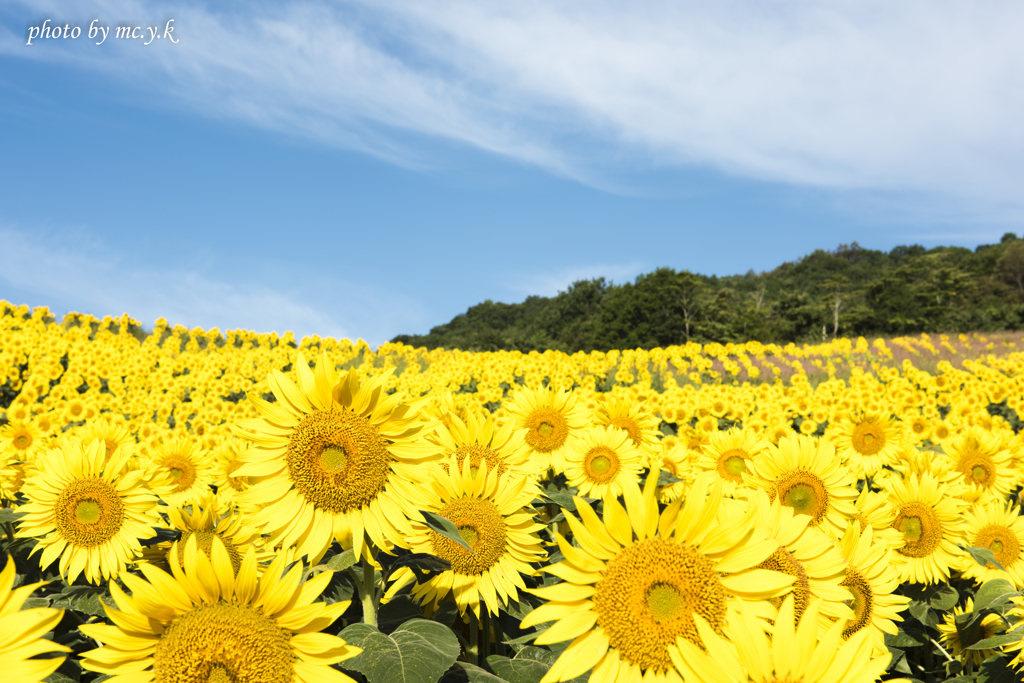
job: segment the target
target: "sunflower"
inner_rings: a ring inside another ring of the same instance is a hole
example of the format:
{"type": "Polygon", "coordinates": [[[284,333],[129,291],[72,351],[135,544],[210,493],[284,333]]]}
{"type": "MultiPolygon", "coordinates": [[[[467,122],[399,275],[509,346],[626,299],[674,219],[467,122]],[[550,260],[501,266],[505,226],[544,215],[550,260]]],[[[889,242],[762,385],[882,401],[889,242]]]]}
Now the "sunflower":
{"type": "Polygon", "coordinates": [[[748,462],[759,456],[771,446],[770,442],[753,432],[734,428],[724,432],[712,433],[709,443],[703,446],[701,455],[695,462],[696,468],[711,472],[723,481],[723,493],[730,496],[734,494],[737,488],[744,486],[743,474],[747,471],[748,462]]]}
{"type": "Polygon", "coordinates": [[[532,468],[537,477],[543,477],[549,468],[560,474],[563,467],[562,457],[565,450],[587,424],[585,408],[577,404],[576,395],[566,390],[546,389],[531,389],[524,386],[513,394],[508,410],[515,428],[527,430],[524,439],[531,450],[532,468]]]}
{"type": "Polygon", "coordinates": [[[963,555],[959,568],[963,576],[981,583],[998,578],[1008,579],[1018,591],[1024,587],[1024,557],[1021,552],[1024,547],[1024,520],[1018,507],[1001,501],[991,501],[986,503],[976,504],[964,516],[964,527],[967,545],[990,549],[999,563],[1005,568],[1005,572],[990,563],[982,566],[967,554],[963,555]]]}
{"type": "Polygon", "coordinates": [[[646,458],[634,445],[626,431],[607,426],[585,428],[564,455],[564,471],[570,487],[577,488],[581,496],[594,498],[617,497],[622,493],[623,481],[636,482],[646,458]]]}
{"type": "Polygon", "coordinates": [[[948,440],[942,444],[946,464],[961,475],[967,490],[963,495],[965,499],[972,502],[995,499],[1005,499],[1018,482],[1020,474],[1018,470],[1012,469],[1012,457],[1010,451],[1003,446],[999,437],[971,428],[967,433],[948,440]]]}
{"type": "Polygon", "coordinates": [[[970,642],[964,642],[961,637],[955,621],[957,616],[974,611],[973,597],[968,596],[964,607],[956,606],[951,614],[945,614],[943,623],[937,625],[940,632],[940,643],[952,652],[951,654],[960,658],[961,662],[966,664],[970,658],[975,667],[980,667],[983,661],[997,653],[996,649],[967,650],[971,645],[1000,634],[1005,630],[1005,625],[998,614],[988,614],[982,618],[976,638],[970,642]]]}
{"type": "Polygon", "coordinates": [[[43,654],[70,652],[69,648],[46,639],[42,636],[54,629],[63,617],[64,609],[36,608],[23,609],[23,605],[32,592],[43,584],[35,583],[13,588],[17,571],[12,557],[8,556],[5,568],[0,574],[0,668],[7,680],[22,683],[39,683],[51,674],[65,661],[65,657],[36,658],[43,654]]]}
{"type": "MultiPolygon", "coordinates": [[[[520,575],[533,575],[532,563],[541,561],[546,554],[537,533],[544,526],[534,521],[535,512],[530,505],[536,494],[534,486],[527,477],[490,468],[485,459],[474,468],[468,458],[463,460],[460,468],[454,457],[446,461],[447,469],[434,468],[431,484],[434,496],[423,507],[450,520],[473,549],[472,553],[454,542],[432,531],[421,522],[413,522],[408,544],[413,552],[435,555],[449,562],[451,569],[413,587],[411,594],[433,604],[435,609],[446,596],[452,594],[461,612],[471,609],[479,618],[481,598],[485,602],[488,612],[495,615],[511,600],[519,601],[518,591],[527,589],[520,575]]],[[[395,571],[388,598],[415,579],[413,572],[406,566],[395,571]]]]}
{"type": "Polygon", "coordinates": [[[38,537],[39,543],[32,552],[42,552],[40,564],[44,569],[59,557],[60,572],[70,584],[83,572],[88,582],[97,583],[102,579],[118,575],[141,549],[139,539],[150,539],[156,534],[152,527],[161,523],[155,512],[157,499],[143,484],[144,470],[127,470],[128,453],[122,453],[107,460],[104,443],[96,439],[84,447],[77,441],[63,440],[58,447],[40,455],[36,461],[37,471],[25,481],[22,491],[29,501],[18,509],[27,514],[20,522],[17,537],[38,537]]]}
{"type": "Polygon", "coordinates": [[[219,539],[214,540],[209,558],[199,550],[195,535],[184,546],[184,568],[172,562],[171,575],[148,563],[141,566],[145,579],[130,573],[121,576],[130,596],[111,580],[110,590],[118,609],[105,608],[112,625],[87,623],[79,628],[103,646],[81,654],[83,669],[113,675],[110,683],[189,683],[197,680],[218,683],[262,683],[266,681],[297,681],[301,683],[350,683],[352,679],[329,666],[360,654],[361,650],[346,644],[340,637],[319,632],[332,624],[349,606],[348,600],[331,605],[314,602],[330,582],[333,572],[323,572],[302,584],[303,563],[291,563],[291,553],[280,553],[259,578],[255,550],[248,549],[236,576],[226,549],[219,539]]]}
{"type": "Polygon", "coordinates": [[[829,442],[802,435],[794,435],[780,439],[778,445],[770,448],[758,459],[746,461],[747,468],[743,480],[766,490],[773,501],[777,496],[785,506],[792,507],[797,513],[811,515],[811,526],[816,526],[837,539],[844,532],[848,518],[856,517],[857,511],[854,502],[858,493],[852,486],[854,480],[848,469],[835,456],[835,449],[829,442]]]}
{"type": "Polygon", "coordinates": [[[506,422],[499,427],[492,416],[478,416],[470,411],[462,417],[450,411],[442,417],[440,426],[426,438],[429,442],[437,445],[442,464],[446,466],[448,458],[455,457],[459,469],[468,457],[472,467],[477,468],[485,461],[490,470],[497,470],[500,475],[510,470],[525,476],[530,473],[530,450],[525,441],[525,430],[515,428],[512,422],[506,422]]]}
{"type": "Polygon", "coordinates": [[[850,413],[847,418],[836,423],[828,436],[835,444],[838,456],[848,463],[854,475],[858,478],[870,477],[874,475],[886,465],[891,465],[896,461],[900,442],[900,428],[891,420],[871,413],[850,413]]]}
{"type": "Polygon", "coordinates": [[[898,514],[892,525],[903,534],[903,543],[895,549],[891,562],[897,568],[901,583],[938,583],[948,579],[950,567],[959,566],[962,552],[957,545],[963,540],[962,512],[969,504],[957,498],[967,487],[942,483],[929,473],[905,477],[891,477],[883,483],[897,508],[898,514]]]}
{"type": "Polygon", "coordinates": [[[855,616],[843,629],[843,638],[848,639],[856,633],[863,631],[868,633],[865,645],[878,654],[887,653],[884,639],[885,632],[894,635],[899,631],[894,621],[903,621],[897,613],[908,608],[909,598],[894,594],[899,585],[898,573],[890,562],[892,550],[886,541],[878,539],[871,525],[863,527],[856,522],[850,522],[840,542],[840,550],[847,563],[845,576],[841,584],[853,595],[850,604],[855,616]]]}
{"type": "Polygon", "coordinates": [[[166,509],[171,528],[181,533],[177,559],[171,555],[172,542],[168,541],[153,545],[143,550],[140,562],[154,562],[162,567],[176,560],[180,566],[184,560],[184,545],[192,535],[197,537],[200,550],[209,557],[214,537],[219,538],[230,558],[233,568],[237,571],[247,547],[253,544],[257,549],[257,560],[262,562],[270,559],[272,553],[261,548],[262,544],[258,530],[246,524],[243,513],[233,510],[228,502],[217,495],[208,490],[204,497],[187,507],[173,506],[166,509]]]}
{"type": "Polygon", "coordinates": [[[625,508],[615,499],[605,500],[603,522],[583,499],[574,499],[581,519],[566,513],[577,547],[558,534],[554,536],[566,559],[543,569],[564,582],[530,591],[547,602],[525,616],[521,629],[550,621],[556,622],[535,639],[539,645],[573,639],[543,679],[550,682],[569,680],[593,668],[590,680],[597,682],[624,680],[679,681],[668,650],[680,637],[701,645],[694,617],[700,614],[720,633],[735,602],[750,600],[767,619],[775,617],[775,608],[765,601],[789,592],[794,577],[757,567],[776,551],[779,542],[765,538],[765,530],[755,526],[755,512],[722,523],[717,520],[722,495],[720,482],[711,488],[709,496],[695,494],[709,489],[707,475],[700,475],[684,502],[680,498],[659,515],[656,474],[648,477],[642,493],[636,483],[624,487],[625,508]]]}
{"type": "Polygon", "coordinates": [[[150,488],[168,505],[187,505],[205,495],[214,476],[214,465],[212,454],[187,438],[174,438],[158,445],[149,462],[150,480],[150,488]]]}
{"type": "Polygon", "coordinates": [[[611,426],[625,431],[633,444],[645,455],[645,465],[658,455],[660,442],[659,419],[646,403],[632,401],[607,394],[594,411],[593,416],[593,423],[600,426],[611,426]]]}
{"type": "Polygon", "coordinates": [[[19,456],[10,443],[10,439],[0,439],[0,501],[13,501],[24,480],[24,471],[20,463],[15,459],[19,456]]]}
{"type": "Polygon", "coordinates": [[[334,539],[362,555],[365,536],[380,549],[403,543],[412,530],[407,517],[417,515],[410,502],[418,498],[415,488],[424,476],[418,464],[436,457],[436,448],[422,439],[424,429],[416,406],[403,403],[401,394],[386,394],[385,385],[392,372],[388,370],[360,385],[354,368],[339,382],[325,353],[313,373],[301,352],[295,361],[299,382],[298,387],[278,370],[267,376],[277,403],[271,403],[250,394],[249,400],[261,417],[239,421],[235,431],[256,445],[239,457],[245,463],[234,475],[263,478],[236,497],[243,507],[261,508],[249,522],[271,536],[274,545],[297,546],[299,556],[305,555],[315,562],[321,559],[334,539]]]}
{"type": "Polygon", "coordinates": [[[18,452],[18,460],[25,462],[30,461],[34,456],[44,445],[44,434],[36,425],[31,422],[20,420],[14,420],[0,428],[0,439],[10,439],[11,446],[18,452]]]}
{"type": "Polygon", "coordinates": [[[867,632],[860,632],[842,643],[843,622],[838,622],[823,634],[819,633],[816,624],[820,602],[814,599],[807,608],[807,617],[794,626],[795,600],[787,596],[780,609],[772,640],[766,636],[761,622],[749,607],[741,604],[725,629],[728,639],[724,638],[699,614],[696,620],[696,626],[705,645],[704,650],[683,637],[679,638],[676,645],[670,649],[672,659],[688,683],[773,683],[793,681],[804,683],[874,683],[885,671],[891,655],[863,656],[867,632]]]}

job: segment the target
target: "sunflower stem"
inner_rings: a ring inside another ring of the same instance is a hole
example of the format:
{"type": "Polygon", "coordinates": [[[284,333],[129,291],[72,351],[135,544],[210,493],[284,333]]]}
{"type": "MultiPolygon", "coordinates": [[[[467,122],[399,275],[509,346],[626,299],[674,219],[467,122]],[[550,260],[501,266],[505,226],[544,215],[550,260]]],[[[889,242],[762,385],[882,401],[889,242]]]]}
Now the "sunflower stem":
{"type": "Polygon", "coordinates": [[[934,639],[929,638],[930,642],[936,646],[942,653],[946,657],[949,662],[953,662],[955,660],[951,656],[941,644],[934,639]]]}
{"type": "Polygon", "coordinates": [[[479,666],[479,621],[475,614],[469,609],[469,616],[470,636],[468,640],[467,651],[467,656],[471,664],[479,666]]]}
{"type": "Polygon", "coordinates": [[[365,558],[362,563],[363,567],[363,574],[362,579],[359,583],[360,600],[363,608],[363,623],[377,627],[377,613],[375,601],[375,570],[372,562],[365,558]]]}
{"type": "Polygon", "coordinates": [[[490,625],[488,616],[489,614],[486,607],[481,611],[480,646],[481,653],[479,658],[485,662],[489,654],[490,640],[490,625]]]}

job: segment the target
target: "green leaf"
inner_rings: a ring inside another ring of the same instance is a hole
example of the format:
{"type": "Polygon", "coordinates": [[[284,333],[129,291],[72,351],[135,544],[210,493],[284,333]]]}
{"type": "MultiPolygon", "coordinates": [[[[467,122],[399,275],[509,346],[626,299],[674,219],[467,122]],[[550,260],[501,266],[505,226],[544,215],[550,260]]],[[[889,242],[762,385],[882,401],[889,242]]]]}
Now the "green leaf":
{"type": "Polygon", "coordinates": [[[445,602],[440,605],[433,615],[432,619],[449,627],[454,623],[455,618],[459,613],[458,607],[455,603],[445,602]]]}
{"type": "Polygon", "coordinates": [[[423,516],[425,523],[430,529],[443,536],[457,543],[475,555],[473,550],[461,535],[457,527],[451,521],[444,517],[435,513],[429,511],[419,510],[420,514],[423,516]]]}
{"type": "Polygon", "coordinates": [[[499,676],[510,683],[538,683],[550,669],[550,665],[530,659],[513,659],[495,655],[487,658],[487,662],[491,669],[499,676]]]}
{"type": "Polygon", "coordinates": [[[1019,642],[1024,634],[1024,630],[1017,630],[1017,631],[984,639],[966,648],[972,650],[994,649],[999,648],[1006,644],[1019,642]]]}
{"type": "Polygon", "coordinates": [[[562,492],[548,492],[546,491],[541,494],[543,499],[564,509],[575,512],[576,508],[575,502],[570,494],[562,492]]]}
{"type": "Polygon", "coordinates": [[[1019,594],[1010,582],[1004,579],[994,579],[983,584],[974,597],[974,612],[979,613],[986,609],[994,609],[1003,605],[1011,598],[1019,594]]]}
{"type": "Polygon", "coordinates": [[[27,513],[21,512],[17,512],[15,508],[0,508],[0,523],[12,523],[27,515],[27,513]]]}
{"type": "Polygon", "coordinates": [[[660,470],[657,484],[659,487],[666,486],[684,481],[682,478],[677,477],[667,470],[660,470]]]}
{"type": "Polygon", "coordinates": [[[1007,571],[996,559],[994,554],[991,549],[973,546],[961,546],[979,565],[984,566],[992,565],[1003,571],[1007,571]]]}
{"type": "Polygon", "coordinates": [[[886,633],[884,636],[884,641],[886,645],[898,648],[913,647],[924,645],[923,641],[918,640],[912,636],[900,630],[897,634],[890,634],[886,633]]]}
{"type": "Polygon", "coordinates": [[[507,681],[481,668],[466,662],[457,661],[445,674],[438,683],[508,683],[507,681]]]}
{"type": "Polygon", "coordinates": [[[364,624],[353,624],[344,629],[339,635],[348,643],[363,650],[361,654],[344,662],[343,667],[361,673],[372,683],[435,683],[456,660],[460,652],[458,641],[450,629],[436,622],[420,619],[404,622],[390,635],[384,634],[372,626],[364,624]]]}
{"type": "Polygon", "coordinates": [[[940,584],[934,592],[929,596],[928,601],[931,608],[940,611],[946,611],[951,609],[956,605],[959,600],[959,594],[953,587],[946,584],[940,584]]]}
{"type": "Polygon", "coordinates": [[[334,572],[343,571],[355,565],[359,558],[355,554],[354,549],[350,548],[339,554],[333,556],[325,563],[327,568],[334,572]]]}

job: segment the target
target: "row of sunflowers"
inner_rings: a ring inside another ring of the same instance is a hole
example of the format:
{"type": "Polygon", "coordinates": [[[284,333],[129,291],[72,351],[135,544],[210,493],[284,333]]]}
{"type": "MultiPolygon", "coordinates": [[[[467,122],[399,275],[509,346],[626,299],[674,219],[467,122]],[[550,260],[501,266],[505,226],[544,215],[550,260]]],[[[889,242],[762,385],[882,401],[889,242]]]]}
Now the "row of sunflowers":
{"type": "Polygon", "coordinates": [[[1024,452],[1019,415],[1024,359],[1013,338],[838,340],[817,346],[715,345],[585,354],[430,351],[386,343],[373,352],[365,342],[173,328],[161,321],[146,335],[136,321],[70,314],[58,323],[47,310],[0,304],[0,555],[0,666],[5,680],[62,683],[234,682],[505,683],[647,681],[727,682],[1012,681],[1024,667],[1024,520],[1020,515],[1024,452]]]}

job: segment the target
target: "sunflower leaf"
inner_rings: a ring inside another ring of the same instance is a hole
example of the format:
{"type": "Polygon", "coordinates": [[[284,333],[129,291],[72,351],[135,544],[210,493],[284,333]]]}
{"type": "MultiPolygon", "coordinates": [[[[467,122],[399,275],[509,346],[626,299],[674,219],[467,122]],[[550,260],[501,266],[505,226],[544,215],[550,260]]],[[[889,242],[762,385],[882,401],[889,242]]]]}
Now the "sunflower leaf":
{"type": "Polygon", "coordinates": [[[994,554],[990,549],[986,548],[971,546],[961,546],[979,565],[984,566],[990,564],[1005,572],[1006,570],[996,559],[994,554]]]}
{"type": "Polygon", "coordinates": [[[660,470],[659,473],[657,485],[661,487],[670,485],[684,481],[682,478],[677,477],[667,470],[660,470]]]}
{"type": "Polygon", "coordinates": [[[512,659],[502,656],[495,655],[487,657],[487,664],[498,676],[510,683],[538,683],[550,669],[550,664],[532,659],[512,659]]]}
{"type": "Polygon", "coordinates": [[[342,667],[363,674],[370,683],[435,683],[454,664],[460,652],[459,643],[451,629],[439,623],[422,619],[413,619],[402,624],[390,635],[382,633],[375,627],[359,623],[350,625],[339,634],[348,644],[362,649],[362,653],[343,662],[342,667]]]}
{"type": "Polygon", "coordinates": [[[1010,643],[1019,642],[1024,635],[1024,630],[1019,630],[1005,634],[999,635],[984,639],[965,648],[969,650],[995,649],[1010,643]]]}
{"type": "Polygon", "coordinates": [[[462,536],[457,527],[451,521],[444,517],[433,512],[420,510],[420,514],[423,516],[426,526],[437,533],[457,543],[475,555],[475,553],[471,547],[462,536]]]}
{"type": "Polygon", "coordinates": [[[978,614],[987,609],[996,609],[1006,603],[1012,597],[1019,595],[1010,582],[1004,579],[994,579],[983,584],[974,597],[974,612],[978,614]]]}
{"type": "Polygon", "coordinates": [[[354,550],[350,548],[339,554],[333,556],[325,563],[327,568],[332,571],[337,572],[343,571],[354,565],[359,558],[355,554],[354,550]]]}
{"type": "Polygon", "coordinates": [[[27,513],[21,512],[17,512],[15,508],[0,508],[0,523],[7,523],[14,522],[27,515],[27,513]]]}

